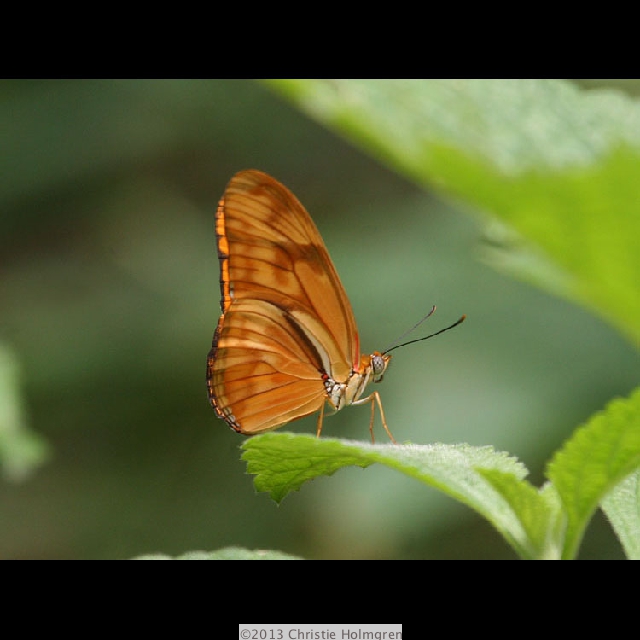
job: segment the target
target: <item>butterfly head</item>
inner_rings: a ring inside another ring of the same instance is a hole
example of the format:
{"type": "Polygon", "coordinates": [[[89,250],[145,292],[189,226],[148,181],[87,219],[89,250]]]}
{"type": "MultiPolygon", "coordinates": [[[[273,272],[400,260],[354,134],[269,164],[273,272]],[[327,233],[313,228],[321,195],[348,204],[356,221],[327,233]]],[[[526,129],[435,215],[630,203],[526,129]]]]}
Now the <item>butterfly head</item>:
{"type": "Polygon", "coordinates": [[[370,357],[371,376],[374,382],[381,382],[386,371],[390,360],[392,356],[375,351],[370,357]]]}

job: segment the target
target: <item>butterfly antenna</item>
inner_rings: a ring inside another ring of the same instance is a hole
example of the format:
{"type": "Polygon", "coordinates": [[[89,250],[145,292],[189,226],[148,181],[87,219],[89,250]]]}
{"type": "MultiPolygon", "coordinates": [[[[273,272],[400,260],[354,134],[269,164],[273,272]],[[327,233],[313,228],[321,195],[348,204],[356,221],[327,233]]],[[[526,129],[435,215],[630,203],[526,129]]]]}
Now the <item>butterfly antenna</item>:
{"type": "Polygon", "coordinates": [[[436,309],[436,305],[433,305],[430,311],[412,327],[406,331],[393,342],[391,344],[388,348],[383,351],[383,353],[386,353],[397,346],[401,346],[397,344],[405,337],[412,332],[426,320],[434,313],[436,309]]]}
{"type": "MultiPolygon", "coordinates": [[[[392,346],[383,351],[384,354],[388,353],[394,349],[431,338],[441,334],[461,324],[466,318],[466,314],[460,317],[456,322],[430,335],[392,346]]],[[[435,304],[428,314],[409,330],[402,334],[397,341],[399,341],[418,327],[423,322],[433,314],[436,308],[435,304]]]]}

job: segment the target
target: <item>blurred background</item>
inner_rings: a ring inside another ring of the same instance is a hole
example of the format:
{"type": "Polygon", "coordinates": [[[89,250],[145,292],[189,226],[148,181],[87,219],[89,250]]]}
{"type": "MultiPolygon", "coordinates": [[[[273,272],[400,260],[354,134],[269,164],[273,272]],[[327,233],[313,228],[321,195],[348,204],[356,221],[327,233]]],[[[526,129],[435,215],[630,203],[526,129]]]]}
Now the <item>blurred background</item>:
{"type": "MultiPolygon", "coordinates": [[[[206,395],[205,363],[220,310],[213,212],[226,184],[236,171],[250,167],[267,171],[291,189],[310,212],[322,234],[353,305],[364,351],[384,349],[437,303],[438,309],[418,335],[441,329],[466,312],[467,323],[443,336],[398,350],[380,390],[390,428],[398,441],[488,444],[518,457],[529,468],[531,481],[540,486],[545,463],[574,429],[616,395],[627,395],[637,382],[638,355],[613,328],[584,310],[492,270],[479,259],[486,220],[463,203],[420,189],[304,115],[259,83],[244,80],[58,81],[0,82],[0,341],[17,369],[23,420],[32,433],[46,441],[48,455],[42,465],[20,480],[6,476],[0,484],[0,559],[123,558],[158,552],[172,555],[233,545],[282,551],[308,558],[516,558],[501,536],[470,509],[383,466],[346,470],[308,484],[277,507],[266,494],[256,494],[238,448],[244,439],[215,417],[206,395]]],[[[325,436],[368,440],[369,407],[351,407],[324,421],[325,436]]],[[[622,551],[600,511],[588,529],[579,557],[622,558],[622,551]]],[[[287,425],[287,430],[314,433],[315,416],[287,425]]],[[[625,83],[620,89],[635,95],[639,84],[625,83]]],[[[604,83],[583,82],[584,91],[604,83]]],[[[387,439],[379,426],[378,442],[387,439]]]]}

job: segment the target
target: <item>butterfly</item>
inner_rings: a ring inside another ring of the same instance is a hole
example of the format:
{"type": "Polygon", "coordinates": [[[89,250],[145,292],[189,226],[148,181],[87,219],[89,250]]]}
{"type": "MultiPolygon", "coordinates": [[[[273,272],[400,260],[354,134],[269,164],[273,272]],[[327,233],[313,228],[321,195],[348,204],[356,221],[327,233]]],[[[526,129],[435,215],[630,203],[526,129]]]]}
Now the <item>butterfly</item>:
{"type": "Polygon", "coordinates": [[[387,351],[361,355],[357,327],[351,305],[319,232],[305,208],[287,188],[271,176],[256,170],[244,170],[233,176],[220,199],[216,215],[216,233],[219,262],[222,311],[207,360],[207,383],[209,399],[217,415],[237,432],[248,435],[258,434],[319,411],[316,432],[320,437],[326,404],[335,412],[347,405],[371,404],[370,435],[374,443],[373,424],[377,405],[383,426],[392,443],[397,443],[388,427],[379,392],[362,397],[369,382],[381,382],[392,356],[387,351]]]}

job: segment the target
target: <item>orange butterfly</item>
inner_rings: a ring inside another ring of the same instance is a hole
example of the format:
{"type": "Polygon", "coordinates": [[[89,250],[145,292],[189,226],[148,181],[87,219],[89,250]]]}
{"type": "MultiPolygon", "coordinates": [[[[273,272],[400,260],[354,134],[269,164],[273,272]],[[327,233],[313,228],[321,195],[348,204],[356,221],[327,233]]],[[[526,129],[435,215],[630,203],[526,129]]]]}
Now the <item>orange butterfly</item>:
{"type": "Polygon", "coordinates": [[[216,217],[216,232],[221,274],[222,311],[207,360],[207,382],[209,399],[218,416],[237,432],[252,435],[276,428],[291,421],[318,411],[317,436],[321,433],[326,402],[336,411],[350,404],[371,404],[370,434],[374,443],[373,425],[376,403],[379,409],[383,426],[392,442],[396,442],[388,427],[378,391],[361,398],[368,383],[381,381],[390,361],[389,350],[361,356],[358,334],[352,308],[318,230],[304,207],[288,189],[269,175],[255,170],[246,170],[238,173],[231,179],[218,206],[216,217]]]}

